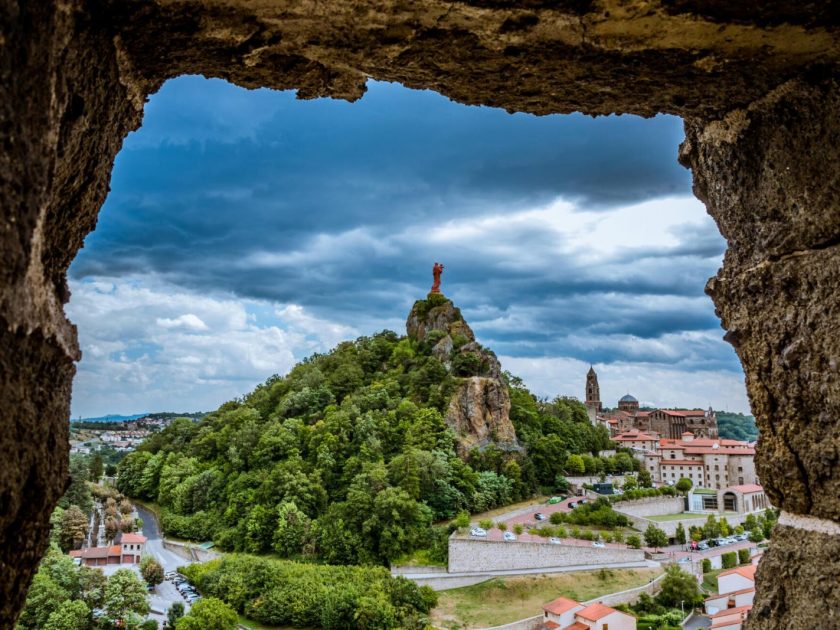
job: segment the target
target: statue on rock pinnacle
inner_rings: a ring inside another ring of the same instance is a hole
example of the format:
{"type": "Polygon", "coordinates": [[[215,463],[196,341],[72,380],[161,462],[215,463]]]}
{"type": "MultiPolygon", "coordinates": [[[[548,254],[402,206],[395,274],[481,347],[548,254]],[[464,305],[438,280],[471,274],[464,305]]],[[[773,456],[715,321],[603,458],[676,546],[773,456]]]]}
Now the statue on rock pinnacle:
{"type": "Polygon", "coordinates": [[[433,268],[433,284],[430,292],[434,294],[440,294],[440,290],[441,274],[445,266],[438,262],[435,262],[433,268]]]}

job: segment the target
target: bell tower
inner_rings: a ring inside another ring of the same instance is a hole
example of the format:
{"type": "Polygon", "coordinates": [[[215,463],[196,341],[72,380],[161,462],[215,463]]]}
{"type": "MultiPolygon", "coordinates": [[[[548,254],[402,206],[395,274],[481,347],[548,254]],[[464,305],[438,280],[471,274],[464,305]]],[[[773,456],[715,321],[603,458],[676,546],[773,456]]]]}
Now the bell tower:
{"type": "Polygon", "coordinates": [[[591,365],[586,378],[585,404],[590,421],[594,425],[597,421],[597,414],[602,411],[602,406],[600,398],[600,392],[597,375],[591,365]]]}

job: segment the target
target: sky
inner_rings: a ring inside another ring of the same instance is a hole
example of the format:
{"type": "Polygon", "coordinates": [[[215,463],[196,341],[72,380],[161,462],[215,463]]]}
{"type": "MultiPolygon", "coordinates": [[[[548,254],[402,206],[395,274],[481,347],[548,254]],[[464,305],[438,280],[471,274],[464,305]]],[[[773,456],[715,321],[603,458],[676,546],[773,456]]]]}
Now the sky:
{"type": "Polygon", "coordinates": [[[387,328],[402,333],[411,304],[429,291],[433,261],[445,264],[441,290],[460,307],[480,342],[496,352],[504,368],[519,376],[538,396],[583,396],[586,369],[594,364],[606,406],[629,391],[644,405],[702,407],[748,412],[743,373],[702,287],[720,266],[725,242],[691,190],[690,173],[676,162],[683,131],[680,118],[533,116],[457,104],[436,93],[371,81],[361,101],[297,100],[292,92],[242,89],[219,80],[184,77],[169,81],[147,104],[143,126],[128,137],[115,163],[110,192],[95,229],[71,267],[69,316],[78,325],[83,354],[73,388],[73,417],[163,411],[208,411],[247,392],[273,374],[285,374],[297,361],[351,339],[387,328]]]}

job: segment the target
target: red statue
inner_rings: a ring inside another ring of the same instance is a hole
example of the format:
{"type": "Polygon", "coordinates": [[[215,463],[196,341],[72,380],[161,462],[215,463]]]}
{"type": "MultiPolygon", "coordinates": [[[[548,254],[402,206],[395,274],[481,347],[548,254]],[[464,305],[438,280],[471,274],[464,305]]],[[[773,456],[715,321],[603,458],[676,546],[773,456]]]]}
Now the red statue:
{"type": "Polygon", "coordinates": [[[436,294],[440,294],[440,288],[441,274],[445,266],[440,263],[435,262],[433,268],[433,284],[431,289],[431,293],[436,294]]]}

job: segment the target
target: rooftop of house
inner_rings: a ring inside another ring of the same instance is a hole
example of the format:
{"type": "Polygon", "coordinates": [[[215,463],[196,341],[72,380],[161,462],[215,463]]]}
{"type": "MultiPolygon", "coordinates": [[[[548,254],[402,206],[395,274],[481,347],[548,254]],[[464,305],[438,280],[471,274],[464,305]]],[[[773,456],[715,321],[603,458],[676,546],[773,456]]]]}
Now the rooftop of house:
{"type": "Polygon", "coordinates": [[[560,615],[574,608],[583,605],[576,601],[562,596],[544,605],[543,608],[546,611],[556,615],[560,615]]]}
{"type": "Polygon", "coordinates": [[[146,537],[139,534],[129,533],[123,533],[119,540],[121,544],[134,543],[144,543],[148,540],[146,537]]]}
{"type": "Polygon", "coordinates": [[[590,630],[589,626],[581,622],[576,622],[572,624],[562,629],[564,630],[590,630]]]}
{"type": "Polygon", "coordinates": [[[738,567],[724,571],[717,575],[718,581],[722,577],[730,575],[737,574],[753,581],[755,580],[755,573],[758,565],[750,565],[738,567]]]}
{"type": "Polygon", "coordinates": [[[756,484],[745,484],[741,485],[732,486],[728,489],[730,489],[746,494],[752,493],[763,492],[763,486],[756,484]]]}
{"type": "Polygon", "coordinates": [[[725,609],[711,616],[712,619],[718,618],[725,617],[738,614],[745,614],[749,612],[753,607],[752,605],[747,605],[745,606],[725,609]]]}
{"type": "Polygon", "coordinates": [[[741,589],[734,591],[726,593],[721,593],[705,598],[705,602],[711,601],[722,598],[727,598],[731,596],[739,595],[744,594],[755,591],[755,587],[748,587],[750,588],[741,589]]]}
{"type": "Polygon", "coordinates": [[[600,603],[594,603],[575,613],[578,616],[591,621],[596,621],[604,617],[613,613],[620,612],[615,609],[604,605],[600,603]]]}

